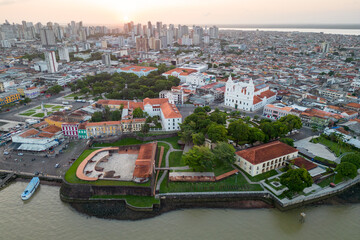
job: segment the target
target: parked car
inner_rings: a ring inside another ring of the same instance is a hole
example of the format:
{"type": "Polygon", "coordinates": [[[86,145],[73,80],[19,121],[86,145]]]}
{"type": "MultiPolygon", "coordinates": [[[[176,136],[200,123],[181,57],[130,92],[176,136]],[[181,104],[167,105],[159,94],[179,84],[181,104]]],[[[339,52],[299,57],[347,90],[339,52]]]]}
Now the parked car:
{"type": "Polygon", "coordinates": [[[9,155],[9,152],[5,151],[4,154],[5,155],[9,155]]]}
{"type": "Polygon", "coordinates": [[[25,154],[21,153],[18,153],[18,156],[23,156],[25,154]]]}
{"type": "Polygon", "coordinates": [[[55,168],[59,168],[61,166],[58,164],[59,163],[55,164],[55,168]]]}
{"type": "Polygon", "coordinates": [[[335,186],[336,188],[336,184],[332,182],[331,184],[330,182],[330,187],[334,188],[335,186]]]}

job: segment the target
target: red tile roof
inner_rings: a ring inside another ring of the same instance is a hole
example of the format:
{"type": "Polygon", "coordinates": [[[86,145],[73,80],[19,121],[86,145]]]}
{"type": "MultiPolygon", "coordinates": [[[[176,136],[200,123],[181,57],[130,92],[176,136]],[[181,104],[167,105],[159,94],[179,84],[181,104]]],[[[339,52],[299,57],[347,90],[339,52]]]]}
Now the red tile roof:
{"type": "Polygon", "coordinates": [[[346,106],[354,108],[359,108],[360,110],[360,104],[351,102],[352,103],[348,103],[346,106]]]}
{"type": "Polygon", "coordinates": [[[153,142],[151,143],[141,145],[138,156],[137,160],[135,162],[135,168],[133,173],[133,177],[136,178],[146,178],[150,177],[153,171],[153,169],[155,161],[155,157],[157,146],[157,142],[153,142]]]}
{"type": "Polygon", "coordinates": [[[54,125],[50,125],[42,129],[42,131],[50,133],[56,133],[61,131],[61,128],[54,125]]]}
{"type": "Polygon", "coordinates": [[[191,74],[195,72],[197,72],[197,70],[192,69],[180,68],[177,68],[170,70],[162,74],[167,75],[171,75],[175,72],[182,76],[186,76],[191,74]]]}
{"type": "Polygon", "coordinates": [[[148,104],[153,105],[160,105],[169,101],[168,100],[167,98],[155,98],[149,99],[151,98],[146,98],[143,101],[145,106],[146,105],[148,104]]]}
{"type": "Polygon", "coordinates": [[[151,67],[139,66],[131,65],[133,66],[129,66],[121,68],[120,69],[124,71],[142,72],[148,72],[153,70],[157,70],[157,68],[151,67]]]}
{"type": "Polygon", "coordinates": [[[30,129],[20,135],[18,136],[25,138],[35,135],[39,133],[39,131],[35,129],[30,129]]]}
{"type": "Polygon", "coordinates": [[[254,165],[268,161],[288,154],[297,152],[298,150],[286,144],[279,141],[275,141],[268,143],[264,144],[244,150],[236,152],[237,155],[245,159],[254,165]]]}
{"type": "Polygon", "coordinates": [[[171,118],[182,118],[182,116],[177,108],[174,104],[170,104],[169,102],[166,102],[161,105],[161,109],[163,114],[166,119],[171,118]]]}
{"type": "Polygon", "coordinates": [[[291,161],[294,165],[300,168],[305,168],[306,170],[310,170],[316,168],[317,166],[317,165],[301,157],[298,157],[292,160],[291,161]]]}

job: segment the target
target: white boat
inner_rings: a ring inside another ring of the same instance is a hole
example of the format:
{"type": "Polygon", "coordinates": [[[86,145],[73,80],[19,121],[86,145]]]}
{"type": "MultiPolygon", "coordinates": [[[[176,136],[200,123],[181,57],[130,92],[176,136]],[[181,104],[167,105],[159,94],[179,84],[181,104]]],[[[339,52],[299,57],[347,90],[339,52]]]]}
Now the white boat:
{"type": "Polygon", "coordinates": [[[21,195],[22,200],[28,200],[33,194],[39,185],[40,181],[39,177],[33,177],[32,179],[24,191],[21,195]]]}

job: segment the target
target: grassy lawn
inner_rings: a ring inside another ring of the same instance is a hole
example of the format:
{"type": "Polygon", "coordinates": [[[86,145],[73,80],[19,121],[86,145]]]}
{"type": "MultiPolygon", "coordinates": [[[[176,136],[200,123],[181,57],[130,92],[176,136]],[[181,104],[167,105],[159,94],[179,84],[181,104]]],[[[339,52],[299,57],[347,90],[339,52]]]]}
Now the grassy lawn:
{"type": "Polygon", "coordinates": [[[54,106],[51,108],[57,110],[63,108],[63,106],[57,105],[55,106],[54,106]]]}
{"type": "Polygon", "coordinates": [[[47,104],[46,104],[45,103],[44,108],[51,108],[55,105],[47,104]]]}
{"type": "Polygon", "coordinates": [[[181,151],[177,151],[175,152],[171,152],[169,158],[169,163],[170,167],[177,167],[186,166],[185,162],[182,159],[183,152],[181,151]]]}
{"type": "Polygon", "coordinates": [[[38,114],[34,114],[33,117],[44,117],[44,113],[36,113],[38,114]]]}
{"type": "Polygon", "coordinates": [[[95,185],[100,186],[98,185],[111,186],[144,186],[142,187],[150,186],[150,181],[149,181],[145,183],[137,183],[130,181],[125,181],[107,180],[87,181],[82,180],[78,178],[77,179],[76,172],[77,168],[80,164],[89,154],[98,149],[87,149],[81,154],[77,160],[76,160],[65,174],[65,180],[70,183],[81,184],[86,184],[95,185]]]}
{"type": "Polygon", "coordinates": [[[280,179],[278,178],[274,178],[269,181],[266,180],[265,182],[274,189],[279,191],[280,190],[284,189],[285,188],[287,187],[285,185],[275,186],[272,184],[270,183],[275,182],[279,182],[280,184],[280,179]]]}
{"type": "Polygon", "coordinates": [[[177,143],[180,138],[181,137],[175,136],[177,137],[173,137],[161,139],[157,140],[160,141],[165,141],[169,143],[173,146],[174,149],[181,149],[181,146],[177,143]]]}
{"type": "Polygon", "coordinates": [[[334,179],[334,176],[329,177],[321,182],[322,183],[316,184],[323,188],[329,186],[329,184],[333,182],[333,183],[337,184],[343,181],[344,180],[342,176],[340,174],[336,174],[334,179]]]}
{"type": "Polygon", "coordinates": [[[67,98],[71,99],[77,96],[78,97],[82,96],[84,94],[78,93],[74,93],[67,95],[63,98],[67,98]]]}
{"type": "Polygon", "coordinates": [[[339,143],[335,142],[332,141],[320,136],[321,137],[316,138],[315,143],[317,142],[329,148],[337,157],[341,155],[342,153],[349,152],[354,152],[354,150],[347,146],[342,146],[340,147],[339,143]]]}
{"type": "Polygon", "coordinates": [[[37,106],[39,107],[35,107],[34,109],[41,109],[41,106],[37,106]]]}
{"type": "Polygon", "coordinates": [[[276,171],[277,170],[271,170],[267,172],[257,175],[253,177],[251,176],[247,173],[241,169],[239,167],[239,170],[246,174],[247,177],[253,182],[258,182],[260,181],[268,178],[278,174],[276,171]]]}
{"type": "Polygon", "coordinates": [[[154,203],[155,204],[159,204],[160,203],[160,199],[156,199],[152,196],[142,196],[124,195],[95,195],[91,198],[96,199],[124,199],[130,205],[131,205],[135,207],[152,207],[154,203]]]}
{"type": "Polygon", "coordinates": [[[131,145],[139,144],[143,143],[143,141],[135,139],[136,138],[127,138],[111,143],[97,143],[93,144],[93,147],[107,147],[114,146],[131,145]]]}
{"type": "Polygon", "coordinates": [[[227,164],[222,164],[221,166],[214,168],[213,173],[214,171],[215,176],[218,176],[231,171],[235,169],[231,166],[227,164]]]}
{"type": "Polygon", "coordinates": [[[223,180],[216,182],[198,182],[194,183],[188,182],[172,182],[168,181],[168,177],[167,176],[161,184],[160,193],[177,192],[205,192],[228,191],[261,191],[264,189],[258,184],[249,184],[244,177],[240,174],[234,175],[223,180]]]}
{"type": "Polygon", "coordinates": [[[27,111],[27,112],[19,114],[20,115],[26,116],[30,116],[36,113],[34,112],[36,111],[27,111]]]}

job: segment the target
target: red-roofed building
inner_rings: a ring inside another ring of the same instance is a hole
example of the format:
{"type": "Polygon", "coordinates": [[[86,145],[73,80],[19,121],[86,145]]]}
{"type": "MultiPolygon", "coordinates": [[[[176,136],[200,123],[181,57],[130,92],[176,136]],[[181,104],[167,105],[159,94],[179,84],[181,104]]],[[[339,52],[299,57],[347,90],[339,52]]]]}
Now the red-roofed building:
{"type": "Polygon", "coordinates": [[[244,150],[236,152],[236,164],[245,171],[252,176],[255,176],[262,173],[284,166],[288,160],[295,159],[298,155],[298,150],[286,144],[279,141],[276,141],[264,144],[244,150]]]}
{"type": "Polygon", "coordinates": [[[179,78],[182,82],[186,82],[187,77],[191,74],[197,72],[197,70],[192,69],[180,68],[176,68],[171,70],[170,70],[162,74],[163,77],[164,75],[167,79],[169,76],[173,76],[179,78]]]}
{"type": "Polygon", "coordinates": [[[156,71],[159,69],[152,67],[139,66],[131,65],[133,66],[129,66],[121,68],[120,68],[116,71],[120,73],[122,72],[127,73],[133,73],[137,75],[139,77],[143,76],[147,76],[150,73],[154,71],[156,71]]]}

